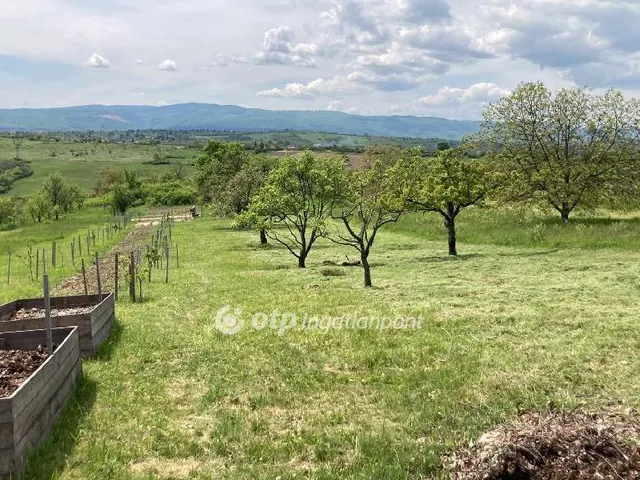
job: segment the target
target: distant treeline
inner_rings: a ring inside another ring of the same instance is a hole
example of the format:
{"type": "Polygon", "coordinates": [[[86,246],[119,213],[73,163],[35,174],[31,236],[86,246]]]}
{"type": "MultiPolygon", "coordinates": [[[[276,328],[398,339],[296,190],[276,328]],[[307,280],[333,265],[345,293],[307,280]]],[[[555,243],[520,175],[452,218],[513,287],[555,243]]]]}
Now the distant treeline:
{"type": "Polygon", "coordinates": [[[460,142],[435,138],[415,138],[383,137],[312,132],[305,132],[288,130],[280,131],[259,131],[255,132],[216,130],[131,130],[106,132],[99,131],[66,132],[54,133],[36,132],[12,133],[11,136],[20,136],[28,140],[47,142],[108,143],[133,143],[145,145],[177,145],[199,149],[204,147],[209,140],[216,139],[221,141],[242,143],[250,150],[261,153],[285,150],[303,150],[347,152],[359,153],[364,151],[365,147],[377,144],[395,145],[404,148],[420,147],[425,151],[437,151],[439,143],[445,142],[454,147],[460,142]]]}

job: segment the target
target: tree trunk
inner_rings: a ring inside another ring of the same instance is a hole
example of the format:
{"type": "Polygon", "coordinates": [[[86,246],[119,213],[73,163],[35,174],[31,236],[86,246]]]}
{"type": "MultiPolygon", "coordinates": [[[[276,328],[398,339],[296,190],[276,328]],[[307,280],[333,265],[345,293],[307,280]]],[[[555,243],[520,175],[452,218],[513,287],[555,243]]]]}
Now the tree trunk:
{"type": "Polygon", "coordinates": [[[455,218],[446,218],[445,222],[448,232],[448,245],[449,255],[454,256],[458,256],[457,250],[456,239],[455,218]]]}
{"type": "Polygon", "coordinates": [[[260,232],[260,244],[264,246],[268,244],[268,240],[267,238],[266,231],[263,229],[261,229],[260,232]]]}
{"type": "Polygon", "coordinates": [[[308,255],[308,252],[304,250],[301,250],[298,259],[298,264],[299,268],[306,268],[306,259],[308,255]]]}
{"type": "Polygon", "coordinates": [[[448,232],[448,245],[449,255],[454,256],[458,256],[457,249],[457,244],[455,222],[455,218],[456,214],[454,206],[452,203],[449,203],[447,207],[447,215],[445,215],[445,226],[448,232]]]}
{"type": "Polygon", "coordinates": [[[364,272],[364,286],[367,288],[372,287],[371,272],[370,263],[369,265],[368,259],[368,255],[362,252],[361,257],[361,261],[364,272]]]}
{"type": "Polygon", "coordinates": [[[569,216],[571,211],[568,204],[563,202],[561,212],[561,218],[563,223],[566,224],[569,222],[569,216]]]}

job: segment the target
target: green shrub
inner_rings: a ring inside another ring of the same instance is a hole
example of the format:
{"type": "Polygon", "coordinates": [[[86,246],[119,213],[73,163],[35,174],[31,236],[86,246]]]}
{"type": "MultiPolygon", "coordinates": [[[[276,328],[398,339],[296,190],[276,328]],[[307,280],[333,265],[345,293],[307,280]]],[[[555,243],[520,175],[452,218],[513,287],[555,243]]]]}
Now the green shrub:
{"type": "Polygon", "coordinates": [[[182,205],[189,205],[196,202],[197,194],[195,187],[189,183],[177,181],[167,181],[158,183],[146,183],[143,187],[143,194],[146,200],[146,205],[157,206],[182,205]]]}

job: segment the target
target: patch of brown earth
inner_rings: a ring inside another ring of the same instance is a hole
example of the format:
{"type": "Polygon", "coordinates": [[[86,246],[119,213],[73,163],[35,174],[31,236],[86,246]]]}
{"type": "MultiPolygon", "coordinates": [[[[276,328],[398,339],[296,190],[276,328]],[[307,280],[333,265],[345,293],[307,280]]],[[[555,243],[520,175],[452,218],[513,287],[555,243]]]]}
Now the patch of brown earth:
{"type": "Polygon", "coordinates": [[[487,433],[471,445],[462,447],[451,455],[449,466],[453,480],[636,480],[640,478],[640,418],[635,411],[625,413],[552,412],[547,414],[525,413],[515,423],[502,426],[487,433]]]}
{"type": "MultiPolygon", "coordinates": [[[[20,309],[14,312],[10,318],[11,320],[36,319],[45,317],[45,310],[38,308],[32,308],[30,309],[20,309]]],[[[87,307],[79,307],[60,309],[51,309],[51,316],[54,317],[60,316],[81,315],[89,313],[96,307],[94,306],[89,306],[87,307]]]]}
{"type": "Polygon", "coordinates": [[[5,397],[9,396],[23,384],[47,359],[48,355],[44,347],[40,347],[36,350],[31,351],[15,350],[0,350],[0,397],[5,397]]]}

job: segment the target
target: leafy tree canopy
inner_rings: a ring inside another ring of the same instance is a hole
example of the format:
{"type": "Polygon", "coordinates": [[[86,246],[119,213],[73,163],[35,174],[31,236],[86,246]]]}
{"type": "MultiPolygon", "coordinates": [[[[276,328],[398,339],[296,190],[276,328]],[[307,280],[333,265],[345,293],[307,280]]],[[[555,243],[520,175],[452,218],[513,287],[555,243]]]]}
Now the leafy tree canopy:
{"type": "Polygon", "coordinates": [[[640,115],[640,101],[626,98],[618,91],[610,90],[601,95],[595,95],[584,89],[566,89],[551,91],[541,83],[525,83],[517,87],[510,95],[487,107],[484,113],[485,121],[479,137],[506,171],[512,173],[512,180],[505,192],[507,198],[536,200],[546,203],[559,212],[563,221],[567,222],[572,211],[578,207],[592,207],[607,199],[636,196],[638,183],[638,138],[640,115]]]}

